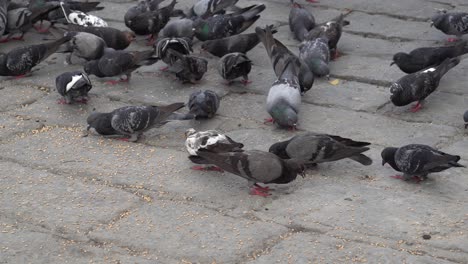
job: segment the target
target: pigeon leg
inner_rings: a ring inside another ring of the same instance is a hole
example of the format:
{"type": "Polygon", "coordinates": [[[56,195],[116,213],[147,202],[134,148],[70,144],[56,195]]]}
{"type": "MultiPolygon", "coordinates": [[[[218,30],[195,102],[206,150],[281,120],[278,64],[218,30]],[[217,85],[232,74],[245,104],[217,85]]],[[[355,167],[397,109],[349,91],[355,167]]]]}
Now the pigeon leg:
{"type": "Polygon", "coordinates": [[[410,110],[410,111],[414,113],[418,111],[422,108],[422,105],[420,101],[418,101],[416,105],[413,106],[410,110]]]}
{"type": "Polygon", "coordinates": [[[456,42],[457,42],[461,39],[455,38],[449,38],[448,37],[447,42],[451,43],[456,42]]]}
{"type": "Polygon", "coordinates": [[[87,104],[88,103],[88,99],[84,98],[83,98],[79,100],[75,100],[75,102],[83,104],[87,104]]]}
{"type": "Polygon", "coordinates": [[[153,44],[154,44],[156,40],[154,36],[154,34],[152,34],[148,37],[148,41],[146,45],[149,46],[153,46],[153,44]]]}
{"type": "Polygon", "coordinates": [[[241,79],[241,83],[244,84],[245,87],[246,85],[251,83],[253,82],[247,79],[243,79],[242,81],[241,79]]]}
{"type": "Polygon", "coordinates": [[[274,119],[272,118],[267,118],[265,119],[264,120],[264,124],[271,123],[275,123],[274,119]]]}
{"type": "Polygon", "coordinates": [[[413,176],[412,179],[418,184],[423,180],[418,176],[413,176]]]}
{"type": "Polygon", "coordinates": [[[42,19],[40,22],[40,25],[38,26],[34,25],[33,27],[35,28],[37,32],[41,33],[45,33],[49,32],[50,26],[46,28],[44,28],[42,27],[43,23],[42,19]]]}
{"type": "Polygon", "coordinates": [[[404,177],[401,175],[394,175],[389,177],[396,179],[404,180],[404,177]]]}
{"type": "Polygon", "coordinates": [[[262,191],[267,192],[271,189],[267,186],[261,186],[256,183],[254,184],[254,188],[255,188],[262,191]]]}
{"type": "Polygon", "coordinates": [[[250,190],[250,195],[256,195],[264,197],[267,197],[271,195],[271,194],[268,193],[268,191],[263,191],[255,187],[252,187],[250,190]]]}
{"type": "Polygon", "coordinates": [[[337,49],[336,49],[332,57],[332,60],[335,60],[341,56],[338,51],[337,49]]]}
{"type": "Polygon", "coordinates": [[[26,74],[21,74],[23,75],[18,75],[13,78],[18,79],[24,78],[28,75],[26,74]]]}
{"type": "Polygon", "coordinates": [[[67,102],[67,100],[63,98],[61,100],[60,98],[57,102],[57,104],[63,104],[61,105],[70,104],[70,102],[67,102]]]}

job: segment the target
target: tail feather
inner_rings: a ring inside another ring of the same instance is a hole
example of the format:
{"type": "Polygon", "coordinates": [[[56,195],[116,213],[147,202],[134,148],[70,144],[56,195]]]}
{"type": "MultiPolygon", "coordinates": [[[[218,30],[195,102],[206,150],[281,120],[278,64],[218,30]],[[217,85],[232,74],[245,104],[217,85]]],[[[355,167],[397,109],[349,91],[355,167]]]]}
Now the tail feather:
{"type": "Polygon", "coordinates": [[[460,63],[460,60],[457,56],[456,58],[448,58],[446,59],[437,67],[436,72],[440,78],[447,73],[450,69],[454,67],[460,63]]]}
{"type": "Polygon", "coordinates": [[[363,154],[360,154],[356,155],[349,157],[351,159],[362,164],[363,165],[368,166],[372,164],[372,159],[363,154]]]}
{"type": "Polygon", "coordinates": [[[259,4],[261,5],[256,5],[250,6],[246,8],[241,10],[242,13],[241,14],[243,18],[247,21],[255,19],[255,20],[259,18],[255,18],[256,16],[264,10],[265,10],[266,6],[263,4],[259,4]]]}

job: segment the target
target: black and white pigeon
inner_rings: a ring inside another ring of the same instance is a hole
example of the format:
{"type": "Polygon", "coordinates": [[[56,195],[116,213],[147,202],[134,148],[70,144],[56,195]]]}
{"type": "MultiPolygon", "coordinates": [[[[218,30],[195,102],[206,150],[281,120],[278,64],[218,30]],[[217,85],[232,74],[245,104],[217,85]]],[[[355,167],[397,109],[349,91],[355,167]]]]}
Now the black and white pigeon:
{"type": "Polygon", "coordinates": [[[395,170],[399,172],[403,172],[403,176],[399,175],[392,176],[393,178],[402,179],[406,181],[412,179],[416,179],[417,181],[426,180],[429,173],[440,172],[453,167],[466,167],[458,163],[460,156],[451,155],[435,149],[427,145],[415,144],[410,144],[399,148],[393,147],[388,147],[383,150],[381,154],[382,160],[382,165],[388,164],[395,170]]]}
{"type": "Polygon", "coordinates": [[[171,19],[164,27],[161,31],[162,37],[177,38],[184,38],[182,37],[193,39],[194,34],[193,27],[193,20],[186,18],[181,18],[177,19],[171,19]]]}
{"type": "Polygon", "coordinates": [[[311,12],[297,3],[293,0],[291,0],[292,4],[291,9],[289,15],[289,25],[291,32],[293,32],[295,38],[300,41],[304,40],[306,34],[315,27],[315,19],[311,12]]]}
{"type": "Polygon", "coordinates": [[[183,37],[181,38],[160,38],[155,42],[154,46],[155,52],[155,56],[160,59],[164,62],[169,65],[173,65],[178,58],[178,57],[169,54],[168,50],[174,50],[182,54],[187,55],[193,52],[191,39],[183,37]]]}
{"type": "Polygon", "coordinates": [[[304,61],[303,61],[293,53],[284,45],[279,41],[273,37],[271,32],[271,28],[268,27],[264,29],[257,27],[256,32],[266,49],[272,63],[273,68],[277,77],[279,78],[284,74],[284,70],[287,68],[291,71],[292,67],[293,68],[298,79],[302,95],[311,88],[313,84],[314,80],[314,76],[304,61]]]}
{"type": "Polygon", "coordinates": [[[167,51],[169,55],[178,58],[168,69],[168,71],[175,73],[176,77],[183,82],[195,83],[200,80],[207,71],[208,62],[206,59],[190,55],[185,55],[175,50],[171,49],[167,51]]]}
{"type": "Polygon", "coordinates": [[[59,75],[56,79],[56,88],[58,92],[64,98],[58,102],[61,104],[70,104],[73,102],[84,103],[86,104],[88,100],[88,93],[92,87],[91,81],[86,73],[79,71],[72,72],[66,72],[59,75]]]}
{"type": "Polygon", "coordinates": [[[25,46],[16,48],[12,50],[7,53],[0,53],[0,76],[14,76],[21,77],[31,72],[32,68],[36,66],[58,50],[61,45],[66,42],[70,40],[70,37],[64,37],[55,41],[47,43],[32,45],[25,46]]]}
{"type": "Polygon", "coordinates": [[[89,130],[100,135],[109,136],[116,136],[114,135],[125,136],[121,140],[136,142],[140,135],[145,131],[153,127],[159,127],[168,122],[167,119],[172,113],[184,107],[185,103],[174,103],[166,106],[129,106],[120,108],[108,113],[93,112],[87,119],[88,126],[87,130],[89,130]]]}
{"type": "Polygon", "coordinates": [[[425,98],[435,91],[439,84],[441,78],[452,68],[459,64],[460,60],[459,58],[448,58],[438,66],[429,68],[403,77],[390,86],[391,97],[390,98],[392,102],[395,106],[404,106],[416,101],[418,102],[411,110],[412,112],[416,112],[422,108],[422,103],[425,98]]]}
{"type": "Polygon", "coordinates": [[[260,14],[265,8],[265,4],[260,4],[258,5],[252,5],[231,14],[221,14],[206,18],[207,19],[198,18],[195,20],[193,26],[195,35],[199,40],[203,41],[222,38],[235,35],[241,33],[253,24],[256,20],[260,18],[260,14]]]}
{"type": "Polygon", "coordinates": [[[185,114],[178,113],[174,113],[169,119],[174,120],[181,120],[202,119],[206,119],[213,118],[217,111],[219,107],[221,98],[214,92],[210,90],[206,90],[202,91],[196,91],[190,94],[189,99],[187,106],[189,108],[189,112],[185,114]]]}
{"type": "Polygon", "coordinates": [[[215,153],[200,149],[202,150],[196,151],[197,155],[205,160],[210,164],[214,164],[224,170],[248,180],[251,195],[257,195],[265,197],[269,195],[269,188],[258,185],[258,183],[263,183],[268,184],[272,183],[279,184],[286,184],[295,180],[298,174],[304,177],[305,175],[305,167],[301,162],[294,159],[290,159],[284,160],[275,155],[275,154],[258,150],[251,150],[240,152],[231,152],[215,153]]]}
{"type": "Polygon", "coordinates": [[[101,38],[93,34],[85,32],[66,32],[64,36],[69,36],[72,38],[67,43],[63,44],[57,52],[62,53],[68,53],[68,56],[66,58],[66,62],[69,64],[73,64],[72,59],[73,56],[82,59],[86,61],[94,60],[98,59],[103,56],[105,47],[107,47],[105,41],[101,38]]]}
{"type": "Polygon", "coordinates": [[[107,22],[103,19],[97,16],[89,14],[86,13],[78,10],[71,10],[71,9],[68,4],[64,3],[65,2],[60,2],[60,5],[63,12],[65,18],[68,23],[74,24],[86,27],[90,26],[99,27],[108,27],[108,26],[107,22]]]}
{"type": "MultiPolygon", "coordinates": [[[[69,1],[65,1],[65,5],[71,10],[78,11],[85,13],[95,11],[103,10],[105,8],[102,6],[98,6],[102,3],[100,2],[93,2],[87,1],[89,2],[69,1]]],[[[60,23],[64,24],[69,23],[65,17],[64,13],[61,7],[48,13],[46,18],[43,20],[48,20],[51,24],[51,26],[55,24],[56,23],[60,23]]],[[[55,2],[57,1],[53,1],[51,2],[55,2]]]]}
{"type": "MultiPolygon", "coordinates": [[[[190,128],[185,133],[186,138],[185,145],[186,149],[189,154],[189,158],[193,163],[198,164],[208,164],[210,163],[197,155],[197,151],[202,149],[213,153],[234,152],[242,152],[243,144],[235,141],[228,136],[224,134],[218,132],[214,130],[200,131],[190,128]]],[[[194,166],[190,169],[197,170],[206,170],[210,171],[213,170],[222,172],[223,170],[218,167],[214,166],[204,167],[206,166],[194,166]]]]}
{"type": "Polygon", "coordinates": [[[454,45],[450,46],[438,47],[428,47],[418,48],[408,53],[401,52],[397,53],[393,56],[393,61],[390,65],[396,64],[403,72],[408,73],[414,73],[429,67],[434,66],[440,65],[445,59],[450,58],[458,57],[467,53],[468,53],[468,46],[466,41],[462,41],[454,45]]]}
{"type": "Polygon", "coordinates": [[[7,13],[8,1],[4,0],[1,0],[0,3],[0,37],[2,37],[6,29],[7,25],[7,13]]]}
{"type": "Polygon", "coordinates": [[[138,51],[129,51],[117,50],[106,48],[102,57],[96,60],[88,61],[84,66],[84,70],[87,74],[96,76],[102,78],[126,75],[126,79],[121,79],[118,81],[110,81],[107,83],[114,84],[121,82],[128,82],[131,77],[131,73],[138,68],[145,65],[150,65],[156,63],[159,59],[154,57],[154,50],[138,51]]]}
{"type": "Polygon", "coordinates": [[[243,53],[236,52],[234,53],[230,53],[225,55],[219,60],[217,69],[222,78],[228,82],[228,85],[232,83],[235,79],[240,77],[244,78],[240,81],[246,86],[250,82],[248,78],[248,74],[250,73],[252,67],[252,63],[250,59],[243,53]]]}
{"type": "Polygon", "coordinates": [[[321,36],[325,36],[328,40],[329,48],[333,59],[339,58],[339,53],[337,47],[338,42],[341,37],[342,33],[342,27],[350,24],[350,22],[344,19],[344,15],[341,13],[338,17],[331,20],[322,24],[317,25],[317,26],[306,34],[305,37],[306,40],[312,40],[317,38],[321,36]]]}
{"type": "Polygon", "coordinates": [[[67,31],[86,32],[97,36],[101,38],[105,41],[107,47],[117,50],[122,50],[128,47],[131,43],[131,42],[135,40],[135,34],[130,31],[122,31],[115,28],[109,27],[91,27],[93,26],[85,27],[73,24],[69,24],[67,31]]]}
{"type": "Polygon", "coordinates": [[[304,40],[299,47],[299,58],[306,63],[309,68],[315,76],[321,77],[326,76],[328,78],[330,71],[329,66],[330,56],[330,52],[328,44],[328,39],[325,37],[320,37],[313,40],[304,40]]]}
{"type": "MultiPolygon", "coordinates": [[[[224,38],[204,41],[201,46],[201,49],[208,52],[213,55],[221,57],[229,53],[238,52],[242,53],[246,53],[255,47],[260,41],[256,33],[251,33],[247,34],[240,34],[224,38]]],[[[268,25],[271,29],[272,34],[276,33],[277,29],[272,25],[268,25]]]]}
{"type": "MultiPolygon", "coordinates": [[[[265,121],[277,123],[280,127],[296,128],[298,121],[298,117],[301,101],[301,90],[299,78],[300,64],[299,59],[293,55],[278,41],[274,39],[269,28],[265,30],[258,27],[257,26],[256,31],[265,47],[270,58],[273,64],[273,67],[278,78],[273,84],[270,89],[267,98],[266,107],[268,112],[272,118],[265,121]]],[[[305,65],[307,73],[311,73],[309,69],[305,65]]]]}
{"type": "MultiPolygon", "coordinates": [[[[455,35],[460,40],[461,36],[468,33],[468,13],[456,12],[447,12],[446,10],[442,10],[437,12],[438,13],[431,18],[431,27],[433,26],[438,29],[444,33],[448,35],[455,35]]],[[[455,41],[458,39],[449,39],[449,42],[455,41]]]]}
{"type": "Polygon", "coordinates": [[[330,162],[348,158],[367,166],[372,164],[372,160],[367,156],[362,153],[368,150],[371,143],[355,141],[351,139],[332,135],[308,132],[293,137],[288,140],[273,144],[269,149],[269,151],[284,159],[294,158],[300,160],[304,160],[314,164],[326,162],[330,162]]]}
{"type": "Polygon", "coordinates": [[[198,0],[192,7],[189,11],[189,16],[192,17],[197,17],[206,18],[213,15],[221,13],[226,9],[233,7],[240,0],[198,0]]]}

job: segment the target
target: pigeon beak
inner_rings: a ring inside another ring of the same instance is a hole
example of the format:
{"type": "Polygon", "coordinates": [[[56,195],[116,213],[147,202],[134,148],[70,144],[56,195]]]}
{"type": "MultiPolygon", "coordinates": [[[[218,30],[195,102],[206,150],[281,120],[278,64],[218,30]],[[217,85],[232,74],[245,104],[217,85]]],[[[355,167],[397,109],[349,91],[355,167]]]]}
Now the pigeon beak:
{"type": "Polygon", "coordinates": [[[383,167],[386,163],[386,161],[384,160],[382,160],[382,165],[383,167]]]}
{"type": "Polygon", "coordinates": [[[395,64],[395,61],[392,61],[390,65],[391,66],[395,64]]]}

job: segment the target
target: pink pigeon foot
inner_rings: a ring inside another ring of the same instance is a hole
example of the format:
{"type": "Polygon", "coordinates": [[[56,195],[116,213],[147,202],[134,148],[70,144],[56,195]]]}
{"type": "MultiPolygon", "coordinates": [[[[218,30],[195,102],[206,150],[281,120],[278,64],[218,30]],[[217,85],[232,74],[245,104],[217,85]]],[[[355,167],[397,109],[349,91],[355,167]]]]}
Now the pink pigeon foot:
{"type": "Polygon", "coordinates": [[[267,192],[271,189],[267,186],[261,186],[256,183],[254,185],[255,187],[253,188],[260,190],[264,192],[267,192]]]}
{"type": "Polygon", "coordinates": [[[332,60],[336,60],[337,58],[341,57],[341,56],[338,51],[339,50],[335,50],[335,51],[332,57],[332,60]]]}
{"type": "Polygon", "coordinates": [[[169,67],[167,66],[160,68],[159,70],[163,72],[164,72],[168,71],[169,67]]]}
{"type": "Polygon", "coordinates": [[[26,76],[26,74],[21,74],[23,75],[19,75],[15,76],[15,79],[19,79],[27,77],[26,76]]]}
{"type": "Polygon", "coordinates": [[[250,189],[250,195],[259,195],[257,196],[267,197],[271,195],[271,194],[268,193],[268,191],[263,191],[260,189],[256,187],[254,187],[250,189]]]}
{"type": "Polygon", "coordinates": [[[396,179],[404,180],[404,177],[401,175],[394,175],[389,177],[396,179]]]}
{"type": "Polygon", "coordinates": [[[457,42],[460,40],[457,38],[449,38],[448,37],[447,42],[451,43],[453,42],[457,42]]]}
{"type": "Polygon", "coordinates": [[[422,104],[419,102],[411,108],[410,111],[414,113],[420,111],[418,110],[422,109],[422,104]]]}
{"type": "Polygon", "coordinates": [[[271,123],[275,123],[274,119],[272,118],[267,118],[265,119],[264,120],[264,124],[271,123]]]}
{"type": "Polygon", "coordinates": [[[149,41],[145,44],[148,46],[153,46],[156,41],[156,37],[155,39],[154,35],[151,34],[147,39],[149,41]]]}
{"type": "Polygon", "coordinates": [[[41,33],[45,33],[49,32],[49,28],[51,27],[43,28],[42,29],[42,24],[39,26],[34,26],[34,28],[35,28],[37,32],[41,33]]]}
{"type": "Polygon", "coordinates": [[[252,83],[252,81],[248,80],[241,80],[241,83],[244,84],[245,87],[246,85],[252,83]]]}
{"type": "Polygon", "coordinates": [[[66,105],[64,104],[69,104],[71,103],[67,103],[65,99],[61,98],[63,99],[59,99],[57,102],[57,104],[66,105]]]}
{"type": "Polygon", "coordinates": [[[17,37],[14,37],[8,39],[11,40],[24,41],[24,35],[23,34],[17,37]]]}

